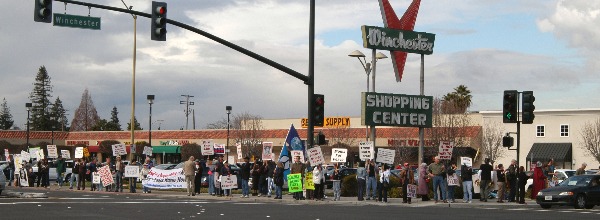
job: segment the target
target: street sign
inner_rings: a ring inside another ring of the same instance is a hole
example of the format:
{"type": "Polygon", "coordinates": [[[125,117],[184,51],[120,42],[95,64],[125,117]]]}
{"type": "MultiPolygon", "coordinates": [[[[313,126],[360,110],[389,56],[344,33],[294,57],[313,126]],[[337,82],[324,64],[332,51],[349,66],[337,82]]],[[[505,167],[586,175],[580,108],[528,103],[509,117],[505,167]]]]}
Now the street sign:
{"type": "Polygon", "coordinates": [[[432,114],[433,96],[422,96],[398,94],[378,93],[371,92],[367,93],[362,92],[362,110],[361,121],[362,125],[388,126],[405,127],[423,127],[428,128],[432,127],[432,114]]]}
{"type": "Polygon", "coordinates": [[[76,15],[64,14],[55,13],[53,21],[54,21],[53,25],[56,26],[68,27],[77,28],[97,30],[101,29],[101,17],[80,16],[76,15]]]}

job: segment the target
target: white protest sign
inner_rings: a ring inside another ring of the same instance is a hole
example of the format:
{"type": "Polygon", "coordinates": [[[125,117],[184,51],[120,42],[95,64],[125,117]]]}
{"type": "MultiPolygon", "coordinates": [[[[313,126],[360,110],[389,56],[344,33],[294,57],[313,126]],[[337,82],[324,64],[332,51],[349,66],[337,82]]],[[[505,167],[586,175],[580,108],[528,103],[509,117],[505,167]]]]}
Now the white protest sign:
{"type": "Polygon", "coordinates": [[[98,169],[98,173],[100,176],[101,181],[104,186],[107,186],[113,183],[114,183],[112,175],[110,171],[109,166],[104,166],[98,169]]]}
{"type": "Polygon", "coordinates": [[[440,141],[439,150],[438,156],[440,160],[451,160],[453,147],[454,146],[453,142],[445,141],[440,141]]]}
{"type": "Polygon", "coordinates": [[[414,198],[418,197],[417,196],[417,185],[413,184],[408,184],[407,187],[407,197],[414,198]]]}
{"type": "Polygon", "coordinates": [[[76,147],[75,152],[75,158],[83,158],[83,147],[76,147]]]}
{"type": "Polygon", "coordinates": [[[58,153],[56,145],[47,145],[48,157],[51,158],[56,158],[58,157],[58,153]]]}
{"type": "Polygon", "coordinates": [[[325,161],[320,147],[312,147],[314,148],[307,149],[308,156],[311,164],[313,166],[320,164],[324,164],[324,160],[325,161]]]}
{"type": "Polygon", "coordinates": [[[38,160],[41,159],[45,158],[44,152],[43,150],[38,148],[38,151],[36,153],[38,160]]]}
{"type": "Polygon", "coordinates": [[[21,151],[20,157],[21,161],[28,161],[32,158],[30,158],[30,154],[29,153],[25,151],[21,151]]]}
{"type": "Polygon", "coordinates": [[[100,184],[101,180],[100,182],[100,174],[97,172],[93,172],[92,175],[92,183],[95,184],[100,184]]]}
{"type": "Polygon", "coordinates": [[[139,167],[134,165],[130,165],[132,166],[125,166],[125,170],[124,177],[135,177],[135,178],[139,177],[139,167]]]}
{"type": "Polygon", "coordinates": [[[272,159],[271,156],[273,144],[273,142],[263,142],[262,160],[270,160],[272,159]]]}
{"type": "Polygon", "coordinates": [[[228,157],[228,163],[231,164],[235,164],[236,163],[235,160],[235,156],[231,155],[229,156],[228,157]]]}
{"type": "Polygon", "coordinates": [[[378,148],[376,162],[388,164],[392,164],[394,163],[395,151],[393,150],[388,149],[378,148]]]}
{"type": "Polygon", "coordinates": [[[112,150],[113,156],[117,156],[121,155],[119,153],[118,146],[117,148],[118,144],[112,144],[114,145],[110,145],[112,146],[112,150]]]}
{"type": "Polygon", "coordinates": [[[460,157],[461,163],[459,164],[464,165],[465,165],[469,167],[472,167],[472,158],[468,157],[460,157]]]}
{"type": "Polygon", "coordinates": [[[168,170],[164,170],[153,168],[149,171],[146,179],[142,181],[143,186],[150,187],[148,188],[162,189],[183,188],[187,188],[187,183],[186,183],[182,168],[168,170]]]}
{"type": "Polygon", "coordinates": [[[459,185],[459,181],[458,177],[456,173],[452,174],[454,175],[447,175],[447,178],[448,186],[457,186],[459,185]]]}
{"type": "Polygon", "coordinates": [[[331,161],[333,163],[344,163],[346,162],[347,154],[347,149],[339,148],[332,148],[331,161]]]}
{"type": "Polygon", "coordinates": [[[292,157],[290,158],[295,158],[296,156],[300,157],[300,160],[298,161],[304,162],[305,160],[303,151],[299,150],[292,150],[291,153],[292,157]]]}
{"type": "Polygon", "coordinates": [[[126,146],[125,144],[118,144],[118,147],[117,147],[119,155],[127,155],[126,146]]]}
{"type": "Polygon", "coordinates": [[[480,193],[480,182],[479,175],[477,174],[473,174],[472,177],[473,186],[473,190],[475,194],[480,193]]]}
{"type": "Polygon", "coordinates": [[[149,156],[151,156],[153,151],[152,147],[146,146],[144,146],[143,154],[149,156]]]}
{"type": "Polygon", "coordinates": [[[29,155],[30,159],[33,158],[38,159],[36,160],[43,159],[43,157],[38,157],[38,151],[40,151],[40,148],[38,147],[34,147],[36,148],[29,148],[29,155]]]}
{"type": "Polygon", "coordinates": [[[202,147],[201,151],[202,155],[214,155],[214,151],[213,144],[212,145],[211,141],[203,141],[202,147]]]}
{"type": "Polygon", "coordinates": [[[243,158],[242,147],[240,143],[236,143],[237,154],[237,158],[238,160],[242,160],[243,158]]]}
{"type": "Polygon", "coordinates": [[[21,158],[19,154],[15,155],[13,155],[14,164],[15,166],[15,170],[20,170],[22,167],[22,162],[21,158]]]}
{"type": "Polygon", "coordinates": [[[8,149],[4,149],[5,157],[8,162],[9,157],[10,153],[9,155],[9,150],[8,149]]]}
{"type": "Polygon", "coordinates": [[[69,150],[61,150],[61,154],[63,158],[67,159],[71,159],[69,150]]]}
{"type": "Polygon", "coordinates": [[[367,141],[369,142],[360,142],[359,145],[359,158],[364,161],[365,161],[368,159],[374,159],[374,145],[372,141],[367,141]]]}
{"type": "Polygon", "coordinates": [[[214,154],[225,154],[225,146],[224,144],[220,144],[214,143],[213,146],[214,154]]]}
{"type": "Polygon", "coordinates": [[[237,181],[237,177],[236,175],[232,175],[230,176],[221,176],[220,182],[221,184],[221,188],[224,189],[236,189],[238,188],[237,181]]]}

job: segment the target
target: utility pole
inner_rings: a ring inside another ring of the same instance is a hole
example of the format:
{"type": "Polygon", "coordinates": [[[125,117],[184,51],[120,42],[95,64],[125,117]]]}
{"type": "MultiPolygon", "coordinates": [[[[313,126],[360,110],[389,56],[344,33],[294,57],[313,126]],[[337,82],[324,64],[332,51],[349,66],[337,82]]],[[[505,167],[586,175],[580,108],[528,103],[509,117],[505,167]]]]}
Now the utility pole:
{"type": "Polygon", "coordinates": [[[191,113],[189,106],[192,105],[194,105],[194,102],[189,101],[190,98],[195,97],[191,95],[181,95],[181,96],[186,98],[186,100],[184,101],[180,101],[180,104],[185,104],[186,106],[184,111],[186,118],[186,125],[185,129],[188,130],[189,118],[189,116],[191,113]]]}

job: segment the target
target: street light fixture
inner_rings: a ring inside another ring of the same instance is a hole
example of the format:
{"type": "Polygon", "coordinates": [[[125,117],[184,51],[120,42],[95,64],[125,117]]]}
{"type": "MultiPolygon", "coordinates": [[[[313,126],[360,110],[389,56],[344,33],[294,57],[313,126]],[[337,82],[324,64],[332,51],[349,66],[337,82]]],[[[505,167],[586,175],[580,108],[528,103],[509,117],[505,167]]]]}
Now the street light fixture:
{"type": "Polygon", "coordinates": [[[226,106],[227,120],[227,157],[228,159],[229,149],[229,142],[230,126],[230,115],[232,110],[232,106],[226,106]]]}
{"type": "Polygon", "coordinates": [[[149,104],[149,142],[150,146],[152,146],[151,142],[152,138],[151,136],[152,122],[152,107],[153,101],[155,97],[154,95],[147,95],[147,99],[149,104]]]}
{"type": "Polygon", "coordinates": [[[29,147],[29,138],[30,128],[29,124],[30,120],[29,121],[30,116],[30,112],[32,107],[32,103],[26,103],[26,106],[25,104],[27,111],[27,126],[26,124],[27,130],[27,135],[26,142],[28,149],[29,147]]]}

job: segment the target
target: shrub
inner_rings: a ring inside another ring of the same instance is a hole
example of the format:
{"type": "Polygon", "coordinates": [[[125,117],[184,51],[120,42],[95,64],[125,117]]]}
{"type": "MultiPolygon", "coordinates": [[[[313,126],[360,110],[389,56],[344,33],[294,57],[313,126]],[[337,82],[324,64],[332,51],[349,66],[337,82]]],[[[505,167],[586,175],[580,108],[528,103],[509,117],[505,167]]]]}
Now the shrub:
{"type": "Polygon", "coordinates": [[[341,196],[348,197],[353,197],[357,196],[357,191],[358,187],[357,183],[356,174],[352,175],[350,175],[345,177],[342,181],[341,190],[341,196]]]}

